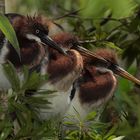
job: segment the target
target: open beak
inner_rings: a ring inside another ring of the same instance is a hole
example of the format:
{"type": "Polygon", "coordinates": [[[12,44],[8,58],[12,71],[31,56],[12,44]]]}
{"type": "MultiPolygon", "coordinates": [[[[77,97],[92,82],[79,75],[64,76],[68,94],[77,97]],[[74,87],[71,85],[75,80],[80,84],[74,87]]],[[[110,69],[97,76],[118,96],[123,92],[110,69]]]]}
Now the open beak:
{"type": "Polygon", "coordinates": [[[119,66],[110,62],[111,65],[108,67],[110,69],[116,74],[122,77],[131,81],[140,86],[140,80],[136,78],[132,75],[119,66]]]}
{"type": "Polygon", "coordinates": [[[65,55],[67,55],[67,54],[63,48],[62,48],[54,41],[48,36],[47,35],[43,35],[41,38],[41,40],[42,42],[50,47],[51,47],[57,50],[61,53],[65,55]]]}

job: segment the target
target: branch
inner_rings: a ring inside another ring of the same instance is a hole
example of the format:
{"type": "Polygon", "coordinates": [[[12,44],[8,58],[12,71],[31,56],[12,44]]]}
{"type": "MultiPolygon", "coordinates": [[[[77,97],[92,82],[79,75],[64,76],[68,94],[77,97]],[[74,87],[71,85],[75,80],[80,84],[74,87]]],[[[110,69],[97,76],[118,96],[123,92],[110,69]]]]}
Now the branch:
{"type": "Polygon", "coordinates": [[[95,39],[91,39],[93,40],[79,40],[78,42],[81,44],[90,43],[94,43],[98,41],[95,39]]]}
{"type": "Polygon", "coordinates": [[[57,20],[67,17],[72,17],[70,16],[75,15],[80,11],[82,10],[80,9],[78,10],[76,10],[63,15],[55,18],[52,20],[57,20]]]}

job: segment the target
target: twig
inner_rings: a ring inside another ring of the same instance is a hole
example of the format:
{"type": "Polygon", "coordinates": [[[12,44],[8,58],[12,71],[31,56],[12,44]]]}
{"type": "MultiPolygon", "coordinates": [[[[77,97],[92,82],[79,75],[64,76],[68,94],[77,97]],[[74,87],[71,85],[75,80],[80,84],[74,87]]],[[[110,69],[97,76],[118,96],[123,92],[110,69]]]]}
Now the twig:
{"type": "Polygon", "coordinates": [[[57,20],[62,19],[62,18],[71,16],[76,14],[80,11],[82,10],[80,9],[78,10],[76,10],[63,15],[55,18],[52,20],[57,20]]]}
{"type": "Polygon", "coordinates": [[[96,40],[80,40],[78,41],[80,44],[89,43],[94,43],[98,41],[96,40]]]}

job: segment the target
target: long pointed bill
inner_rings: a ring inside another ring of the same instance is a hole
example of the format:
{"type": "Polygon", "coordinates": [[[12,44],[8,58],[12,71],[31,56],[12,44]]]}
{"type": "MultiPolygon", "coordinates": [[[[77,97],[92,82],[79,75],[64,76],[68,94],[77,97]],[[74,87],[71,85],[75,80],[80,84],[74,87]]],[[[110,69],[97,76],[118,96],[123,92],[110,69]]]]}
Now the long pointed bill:
{"type": "Polygon", "coordinates": [[[140,80],[136,78],[126,71],[117,65],[112,65],[110,68],[114,73],[122,77],[131,81],[140,86],[140,80]]]}
{"type": "Polygon", "coordinates": [[[57,43],[54,43],[56,42],[52,40],[49,36],[45,35],[42,37],[41,36],[41,41],[50,47],[51,47],[57,50],[61,53],[65,55],[67,55],[67,54],[64,49],[60,47],[57,43]]]}
{"type": "Polygon", "coordinates": [[[67,54],[64,49],[60,47],[57,43],[54,43],[56,42],[52,40],[48,35],[42,34],[39,36],[37,36],[33,34],[28,34],[26,35],[27,39],[31,40],[35,40],[35,41],[40,43],[44,45],[46,45],[53,48],[57,50],[61,53],[65,55],[67,55],[67,54]]]}
{"type": "Polygon", "coordinates": [[[80,52],[83,56],[91,57],[103,63],[103,65],[104,63],[106,67],[111,70],[116,74],[135,83],[138,85],[140,85],[140,80],[136,78],[126,71],[117,65],[112,63],[112,62],[109,61],[100,56],[97,55],[90,51],[86,49],[81,46],[75,45],[73,48],[80,52]]]}
{"type": "Polygon", "coordinates": [[[104,59],[104,58],[97,55],[90,51],[86,49],[81,46],[77,45],[76,44],[73,48],[80,52],[83,56],[91,57],[97,60],[100,60],[98,61],[105,63],[103,64],[108,64],[108,61],[104,59]]]}

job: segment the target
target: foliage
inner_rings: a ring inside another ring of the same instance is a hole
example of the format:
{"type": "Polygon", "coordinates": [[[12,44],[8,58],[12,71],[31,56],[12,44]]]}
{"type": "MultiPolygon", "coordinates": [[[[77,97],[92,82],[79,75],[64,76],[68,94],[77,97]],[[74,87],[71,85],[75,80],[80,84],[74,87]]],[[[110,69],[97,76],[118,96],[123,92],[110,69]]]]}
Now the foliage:
{"type": "Polygon", "coordinates": [[[0,14],[0,29],[7,38],[8,40],[13,46],[19,55],[20,55],[19,45],[17,40],[15,32],[9,21],[4,15],[0,14]]]}
{"type": "Polygon", "coordinates": [[[34,91],[30,91],[30,89],[37,89],[38,86],[44,81],[44,77],[39,74],[35,72],[31,74],[29,74],[28,70],[25,66],[22,73],[23,73],[22,77],[18,75],[17,74],[15,69],[11,63],[9,61],[9,64],[4,64],[3,67],[8,78],[12,86],[12,89],[9,89],[8,92],[1,92],[0,101],[1,99],[0,110],[1,108],[0,123],[0,137],[2,140],[7,139],[13,139],[15,140],[32,138],[32,139],[36,140],[47,135],[48,136],[50,136],[50,133],[48,133],[48,127],[49,123],[39,121],[39,116],[37,115],[39,107],[40,108],[49,108],[49,103],[42,95],[47,94],[45,95],[52,93],[49,91],[40,91],[36,92],[34,91]],[[37,94],[41,95],[38,97],[29,95],[31,94],[37,94]]]}
{"type": "Polygon", "coordinates": [[[114,133],[118,127],[119,126],[115,125],[113,127],[108,123],[103,123],[96,120],[96,115],[97,115],[95,111],[91,112],[87,115],[85,119],[82,119],[78,112],[79,111],[75,111],[76,117],[74,116],[69,116],[68,119],[70,121],[64,121],[64,126],[66,126],[66,135],[65,139],[67,140],[71,140],[80,139],[78,140],[85,139],[83,140],[93,139],[102,140],[102,139],[106,140],[110,140],[114,138],[116,138],[116,136],[111,134],[115,134],[114,133]],[[68,131],[67,129],[68,127],[68,131]]]}
{"type": "MultiPolygon", "coordinates": [[[[27,68],[23,68],[24,81],[16,73],[14,67],[10,64],[7,65],[3,65],[11,83],[12,87],[8,92],[2,92],[0,98],[0,139],[5,140],[34,139],[32,140],[45,139],[56,140],[60,139],[81,140],[91,139],[96,140],[108,140],[117,139],[136,140],[140,139],[140,94],[139,96],[140,89],[137,94],[134,89],[135,85],[134,85],[126,80],[119,78],[118,88],[113,99],[106,105],[99,121],[95,121],[96,112],[91,112],[85,120],[81,120],[77,112],[78,119],[73,123],[73,121],[67,121],[62,125],[58,121],[54,123],[54,119],[47,121],[40,121],[37,114],[38,107],[49,107],[49,103],[43,98],[40,98],[27,96],[26,91],[33,88],[37,88],[39,83],[45,79],[34,72],[30,75],[27,68]],[[68,127],[75,129],[63,130],[63,125],[68,127]],[[64,132],[65,130],[65,135],[63,136],[64,132]]],[[[67,1],[63,0],[58,1],[54,0],[44,0],[38,1],[26,0],[18,0],[15,6],[15,12],[26,13],[37,10],[47,15],[52,16],[55,21],[63,26],[63,25],[67,24],[66,31],[69,31],[77,35],[83,43],[84,46],[92,50],[102,47],[106,47],[115,50],[118,55],[122,57],[121,62],[127,69],[133,75],[139,72],[137,64],[140,62],[140,36],[139,38],[140,30],[140,0],[119,0],[115,1],[109,0],[76,0],[78,1],[71,0],[67,1]],[[86,40],[92,40],[92,43],[86,43],[86,40]]],[[[50,91],[46,91],[46,95],[50,93],[50,91]]],[[[40,95],[45,93],[40,91],[40,95]]],[[[74,119],[71,115],[69,119],[74,119]]],[[[12,36],[8,33],[10,37],[12,36]]]]}

